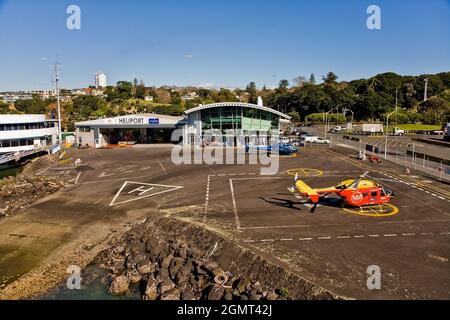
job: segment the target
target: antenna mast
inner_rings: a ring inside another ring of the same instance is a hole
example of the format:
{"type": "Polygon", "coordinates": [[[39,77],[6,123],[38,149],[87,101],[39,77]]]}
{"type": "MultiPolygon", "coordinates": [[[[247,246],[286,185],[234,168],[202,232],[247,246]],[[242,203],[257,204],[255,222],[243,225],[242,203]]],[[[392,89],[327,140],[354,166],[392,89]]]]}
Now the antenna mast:
{"type": "Polygon", "coordinates": [[[55,75],[55,89],[57,98],[57,102],[58,122],[58,137],[59,141],[58,142],[60,146],[62,143],[62,135],[61,118],[60,103],[59,88],[58,84],[59,82],[58,63],[55,63],[55,71],[54,69],[55,75]]]}

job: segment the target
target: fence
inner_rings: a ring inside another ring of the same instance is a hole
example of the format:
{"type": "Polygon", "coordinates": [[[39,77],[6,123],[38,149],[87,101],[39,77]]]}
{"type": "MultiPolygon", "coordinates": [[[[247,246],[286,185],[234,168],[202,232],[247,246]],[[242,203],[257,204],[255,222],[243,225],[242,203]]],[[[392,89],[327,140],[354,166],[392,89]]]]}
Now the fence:
{"type": "Polygon", "coordinates": [[[371,155],[377,154],[381,158],[405,167],[409,169],[420,171],[440,179],[450,182],[450,166],[442,160],[436,162],[437,158],[424,154],[416,153],[406,148],[395,148],[386,150],[386,158],[384,148],[373,145],[367,145],[362,140],[345,138],[343,137],[335,136],[331,138],[334,146],[338,145],[349,147],[357,151],[366,151],[366,154],[371,155]]]}

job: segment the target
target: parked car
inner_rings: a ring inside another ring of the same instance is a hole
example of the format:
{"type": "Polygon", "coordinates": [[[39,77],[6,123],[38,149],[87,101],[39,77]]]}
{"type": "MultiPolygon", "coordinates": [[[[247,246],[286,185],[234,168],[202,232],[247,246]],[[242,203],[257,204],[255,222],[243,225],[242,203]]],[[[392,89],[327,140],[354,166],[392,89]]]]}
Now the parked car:
{"type": "Polygon", "coordinates": [[[318,137],[318,139],[314,142],[312,143],[325,144],[330,144],[330,140],[322,138],[323,137],[318,137]]]}
{"type": "Polygon", "coordinates": [[[338,126],[335,126],[331,131],[331,132],[336,133],[338,133],[342,131],[342,127],[338,126]]]}
{"type": "Polygon", "coordinates": [[[403,136],[405,132],[405,131],[397,127],[396,126],[393,130],[393,135],[396,136],[403,136]]]}

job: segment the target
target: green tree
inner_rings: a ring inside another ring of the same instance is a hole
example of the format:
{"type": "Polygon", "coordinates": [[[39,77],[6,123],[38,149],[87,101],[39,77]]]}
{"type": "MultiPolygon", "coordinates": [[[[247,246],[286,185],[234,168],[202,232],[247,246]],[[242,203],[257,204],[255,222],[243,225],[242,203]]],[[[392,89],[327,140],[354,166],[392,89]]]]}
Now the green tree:
{"type": "Polygon", "coordinates": [[[285,79],[281,79],[283,80],[280,80],[279,84],[279,88],[280,90],[284,90],[288,88],[289,86],[289,81],[285,79]]]}
{"type": "Polygon", "coordinates": [[[47,106],[44,100],[42,100],[39,96],[35,95],[34,94],[32,99],[24,100],[19,100],[14,103],[16,110],[22,113],[31,114],[42,114],[46,112],[47,110],[47,106]]]}
{"type": "Polygon", "coordinates": [[[450,114],[450,103],[442,98],[437,97],[433,97],[424,102],[420,104],[420,112],[423,113],[424,122],[428,124],[442,124],[446,122],[449,118],[450,114]]]}
{"type": "Polygon", "coordinates": [[[332,85],[336,83],[338,78],[338,77],[335,73],[331,72],[328,72],[327,75],[322,77],[323,80],[325,84],[332,85]]]}
{"type": "Polygon", "coordinates": [[[312,84],[316,84],[316,81],[314,73],[311,73],[309,80],[309,83],[312,84]]]}

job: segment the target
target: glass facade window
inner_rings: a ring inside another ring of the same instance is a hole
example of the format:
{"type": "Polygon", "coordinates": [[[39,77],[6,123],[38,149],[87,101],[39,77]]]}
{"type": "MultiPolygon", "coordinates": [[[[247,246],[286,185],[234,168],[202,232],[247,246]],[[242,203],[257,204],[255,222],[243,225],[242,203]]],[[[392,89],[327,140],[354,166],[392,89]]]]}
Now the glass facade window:
{"type": "Polygon", "coordinates": [[[52,122],[39,122],[35,123],[31,123],[13,124],[0,124],[0,131],[8,131],[27,130],[42,129],[47,128],[51,128],[55,126],[56,125],[52,122]]]}
{"type": "Polygon", "coordinates": [[[34,144],[34,140],[31,138],[27,138],[29,139],[20,139],[4,140],[0,140],[0,148],[6,148],[24,146],[33,146],[34,144]]]}

